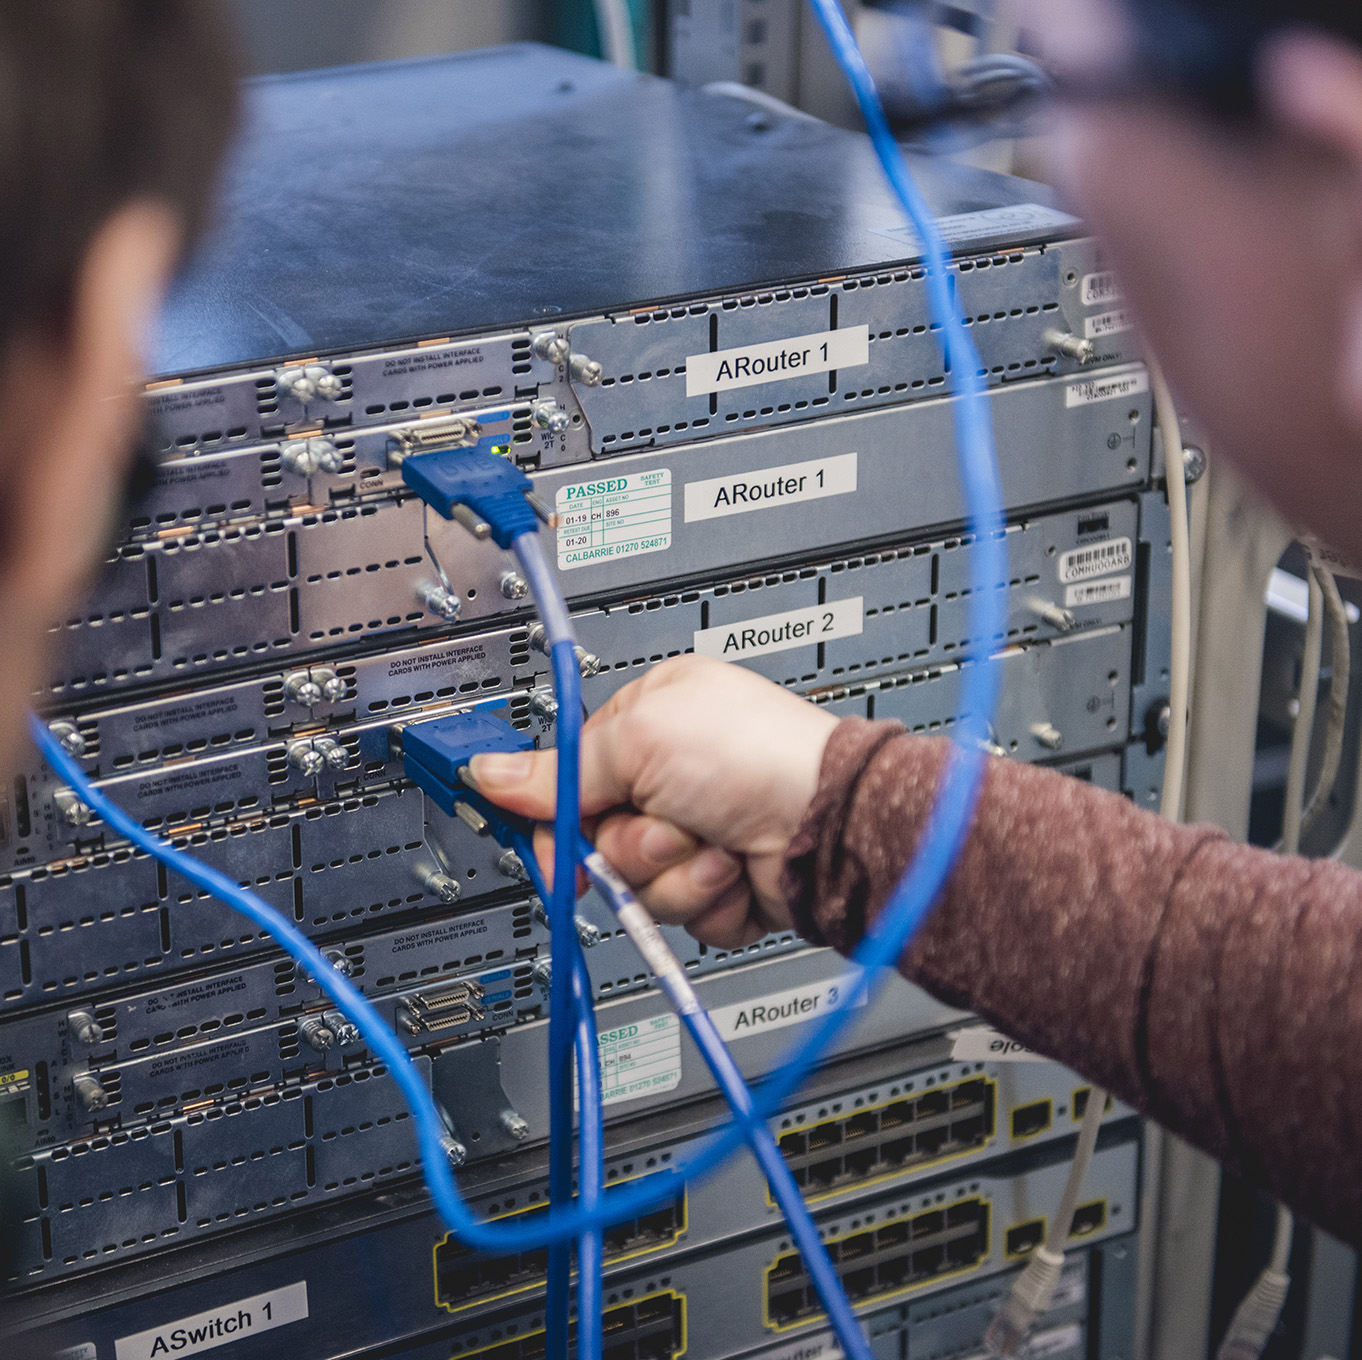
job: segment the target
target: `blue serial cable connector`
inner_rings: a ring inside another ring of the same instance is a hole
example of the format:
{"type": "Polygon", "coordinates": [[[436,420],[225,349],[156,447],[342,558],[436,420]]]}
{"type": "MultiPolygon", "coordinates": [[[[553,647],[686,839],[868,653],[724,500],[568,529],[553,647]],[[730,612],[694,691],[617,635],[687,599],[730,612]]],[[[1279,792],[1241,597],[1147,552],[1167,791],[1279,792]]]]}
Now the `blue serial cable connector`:
{"type": "Polygon", "coordinates": [[[507,836],[522,826],[518,819],[484,799],[465,784],[460,773],[475,754],[532,751],[534,740],[502,719],[476,711],[407,724],[400,732],[405,775],[424,790],[447,815],[455,815],[458,802],[470,803],[489,823],[505,821],[507,836]]]}
{"type": "Polygon", "coordinates": [[[406,456],[401,463],[403,481],[444,518],[459,522],[479,539],[491,538],[501,549],[509,550],[516,538],[537,532],[537,518],[551,524],[554,519],[533,497],[531,480],[509,460],[491,451],[494,439],[489,436],[473,447],[444,449],[406,456]]]}

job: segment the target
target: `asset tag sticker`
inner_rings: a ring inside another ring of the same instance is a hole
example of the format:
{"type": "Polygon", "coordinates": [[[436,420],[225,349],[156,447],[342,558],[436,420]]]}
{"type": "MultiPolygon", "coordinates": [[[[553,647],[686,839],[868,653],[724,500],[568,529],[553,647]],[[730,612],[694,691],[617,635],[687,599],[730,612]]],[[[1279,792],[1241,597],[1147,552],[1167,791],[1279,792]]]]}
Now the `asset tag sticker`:
{"type": "Polygon", "coordinates": [[[693,635],[694,652],[728,660],[742,660],[861,634],[863,630],[863,597],[855,597],[696,631],[693,635]]]}
{"type": "Polygon", "coordinates": [[[1081,283],[1081,298],[1083,305],[1088,307],[1107,304],[1120,300],[1123,295],[1123,291],[1113,271],[1103,271],[1088,274],[1083,277],[1081,283]]]}
{"type": "Polygon", "coordinates": [[[686,356],[686,395],[690,397],[866,365],[869,361],[869,325],[862,325],[741,346],[724,350],[686,356]]]}
{"type": "Polygon", "coordinates": [[[674,1089],[681,1081],[682,1069],[679,1020],[675,1014],[667,1013],[600,1033],[598,1039],[603,1104],[611,1104],[674,1089]]]}
{"type": "MultiPolygon", "coordinates": [[[[845,1008],[856,976],[853,972],[836,977],[711,1010],[710,1015],[721,1036],[729,1040],[766,1032],[815,1019],[830,1011],[845,1008]]],[[[851,1007],[864,1007],[868,998],[863,989],[851,1007]]]]}
{"type": "Polygon", "coordinates": [[[1069,384],[1066,388],[1065,403],[1068,409],[1132,396],[1148,392],[1149,388],[1148,371],[1141,367],[1121,374],[1086,380],[1069,384]]]}
{"type": "Polygon", "coordinates": [[[857,488],[857,453],[851,453],[773,467],[686,484],[684,496],[684,520],[692,522],[855,492],[857,488]]]}
{"type": "Polygon", "coordinates": [[[237,1301],[115,1340],[115,1360],[155,1360],[162,1356],[191,1356],[308,1318],[309,1313],[306,1281],[237,1301]]]}
{"type": "Polygon", "coordinates": [[[1059,583],[1067,585],[1130,570],[1132,562],[1132,545],[1128,536],[1103,541],[1069,551],[1059,556],[1057,570],[1059,583]]]}
{"type": "Polygon", "coordinates": [[[1070,608],[1094,605],[1129,598],[1132,590],[1132,579],[1129,574],[1108,579],[1067,586],[1065,594],[1065,607],[1070,608]]]}
{"type": "Polygon", "coordinates": [[[563,571],[632,556],[665,550],[671,546],[672,483],[670,469],[654,469],[647,472],[616,475],[563,486],[557,490],[555,508],[561,520],[557,532],[558,568],[563,571]]]}
{"type": "Polygon", "coordinates": [[[951,1060],[967,1062],[1044,1062],[1045,1058],[1020,1042],[986,1026],[977,1026],[957,1031],[952,1037],[951,1060]]]}
{"type": "Polygon", "coordinates": [[[1132,330],[1134,326],[1133,314],[1127,308],[1118,308],[1084,318],[1084,337],[1090,340],[1104,338],[1132,330]]]}

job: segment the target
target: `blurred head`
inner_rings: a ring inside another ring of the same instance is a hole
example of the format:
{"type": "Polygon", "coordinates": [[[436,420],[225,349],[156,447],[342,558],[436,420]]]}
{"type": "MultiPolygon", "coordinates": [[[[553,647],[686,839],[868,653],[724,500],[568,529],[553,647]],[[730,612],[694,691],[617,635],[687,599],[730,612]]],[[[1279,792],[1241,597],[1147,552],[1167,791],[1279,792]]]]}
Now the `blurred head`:
{"type": "Polygon", "coordinates": [[[1085,93],[1062,107],[1056,140],[1058,177],[1105,246],[1144,331],[1184,406],[1204,425],[1217,453],[1232,457],[1293,522],[1314,529],[1355,561],[1362,561],[1362,46],[1362,7],[1311,0],[1290,7],[1289,24],[1266,21],[1267,0],[1106,0],[1034,0],[1030,16],[1078,91],[1120,90],[1108,98],[1085,93]],[[1249,47],[1242,28],[1230,30],[1239,63],[1226,62],[1216,98],[1204,100],[1170,58],[1161,72],[1141,56],[1157,39],[1156,21],[1171,13],[1184,24],[1227,16],[1263,20],[1268,36],[1249,47]],[[1241,67],[1255,99],[1251,113],[1237,108],[1233,71],[1241,67]]]}
{"type": "Polygon", "coordinates": [[[6,643],[0,652],[0,772],[13,767],[25,707],[45,674],[52,624],[77,610],[80,590],[102,553],[127,473],[138,425],[143,338],[169,275],[204,216],[218,163],[235,119],[234,79],[213,0],[45,0],[0,5],[0,479],[0,618],[6,643]]]}

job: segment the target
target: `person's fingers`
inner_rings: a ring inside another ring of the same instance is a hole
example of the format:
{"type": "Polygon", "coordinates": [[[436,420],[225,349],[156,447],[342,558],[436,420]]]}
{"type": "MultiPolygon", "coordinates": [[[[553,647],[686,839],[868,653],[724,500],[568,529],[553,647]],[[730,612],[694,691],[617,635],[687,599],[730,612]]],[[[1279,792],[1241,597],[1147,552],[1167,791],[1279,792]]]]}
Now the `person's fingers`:
{"type": "Polygon", "coordinates": [[[552,818],[556,802],[557,752],[549,750],[477,754],[471,758],[468,769],[477,790],[494,803],[522,816],[541,821],[552,818]]]}
{"type": "Polygon", "coordinates": [[[745,880],[740,880],[721,894],[710,908],[687,924],[686,929],[698,941],[711,947],[732,950],[741,948],[758,940],[767,932],[753,914],[750,890],[745,880]]]}
{"type": "Polygon", "coordinates": [[[696,839],[667,821],[627,812],[608,814],[600,823],[592,838],[597,848],[628,882],[636,888],[650,883],[662,872],[683,862],[697,851],[696,839]]]}
{"type": "Polygon", "coordinates": [[[654,917],[663,924],[688,925],[690,921],[712,909],[716,902],[737,883],[741,883],[745,894],[748,890],[743,876],[744,868],[741,860],[715,847],[704,847],[684,862],[657,875],[651,882],[637,890],[638,898],[654,917]]]}

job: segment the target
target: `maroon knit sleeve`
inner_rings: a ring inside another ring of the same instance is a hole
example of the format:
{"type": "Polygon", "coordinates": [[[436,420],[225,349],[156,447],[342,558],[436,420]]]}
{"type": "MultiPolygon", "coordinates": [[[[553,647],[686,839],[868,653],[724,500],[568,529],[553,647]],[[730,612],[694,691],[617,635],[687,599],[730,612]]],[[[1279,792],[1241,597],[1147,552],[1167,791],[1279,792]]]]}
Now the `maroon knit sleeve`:
{"type": "MultiPolygon", "coordinates": [[[[1057,1058],[1231,1165],[1343,1239],[1362,1242],[1362,1182],[1355,1161],[1362,1114],[1362,875],[1331,862],[1285,858],[1234,844],[1215,828],[1174,826],[1116,795],[1045,769],[990,759],[972,832],[946,892],[900,965],[906,976],[949,1003],[974,1011],[1041,1052],[1057,1058]]],[[[849,952],[887,899],[919,839],[949,746],[944,740],[909,737],[897,724],[847,720],[835,729],[823,757],[819,789],[787,856],[785,888],[797,925],[811,938],[849,952]]]]}

